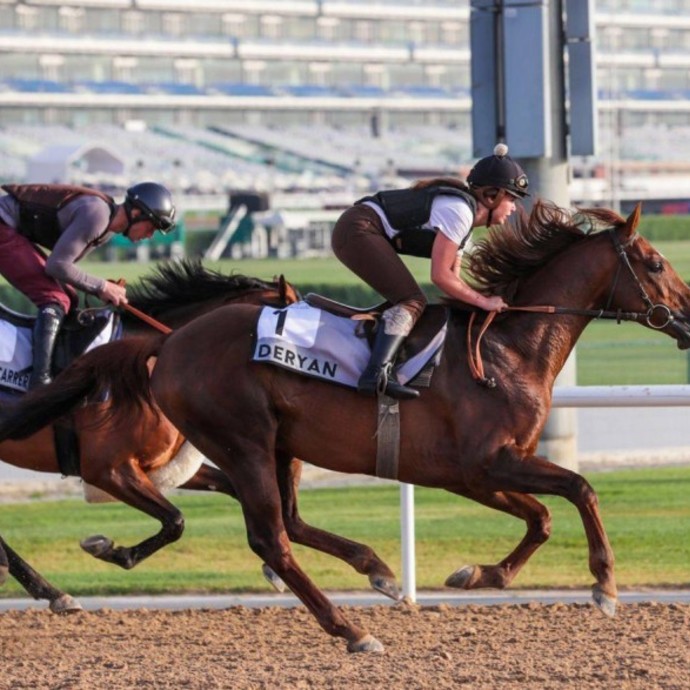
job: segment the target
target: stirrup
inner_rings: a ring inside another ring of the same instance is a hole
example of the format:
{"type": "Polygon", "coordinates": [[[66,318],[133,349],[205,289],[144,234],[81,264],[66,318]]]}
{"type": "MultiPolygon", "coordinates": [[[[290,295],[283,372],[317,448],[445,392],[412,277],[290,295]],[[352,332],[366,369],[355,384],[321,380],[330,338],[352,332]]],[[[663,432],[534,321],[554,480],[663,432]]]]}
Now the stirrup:
{"type": "Polygon", "coordinates": [[[419,398],[420,392],[399,382],[393,371],[392,363],[382,367],[376,382],[376,392],[377,396],[386,395],[395,399],[410,399],[419,398]]]}
{"type": "Polygon", "coordinates": [[[29,386],[27,390],[33,390],[40,387],[49,385],[53,380],[53,378],[50,372],[46,371],[32,377],[29,386]]]}
{"type": "Polygon", "coordinates": [[[391,377],[388,381],[385,387],[384,394],[396,399],[414,399],[420,397],[420,392],[417,390],[404,385],[399,382],[395,379],[391,377]]]}

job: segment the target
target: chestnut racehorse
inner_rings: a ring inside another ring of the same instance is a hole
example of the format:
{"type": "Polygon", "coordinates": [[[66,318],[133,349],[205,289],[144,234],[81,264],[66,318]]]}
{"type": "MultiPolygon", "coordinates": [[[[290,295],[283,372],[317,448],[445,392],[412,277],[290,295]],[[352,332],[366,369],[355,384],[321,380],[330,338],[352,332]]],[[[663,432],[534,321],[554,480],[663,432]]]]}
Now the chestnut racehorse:
{"type": "MultiPolygon", "coordinates": [[[[670,335],[682,349],[690,348],[690,290],[662,255],[636,231],[640,215],[639,206],[627,220],[608,210],[567,211],[538,201],[529,215],[502,229],[492,231],[476,247],[468,266],[476,284],[484,293],[504,296],[512,310],[496,316],[488,330],[462,310],[449,305],[446,342],[430,387],[419,398],[400,402],[399,481],[445,489],[522,519],[527,532],[515,549],[496,564],[463,566],[449,576],[446,585],[467,589],[508,586],[536,549],[548,539],[551,527],[550,512],[532,494],[559,495],[577,506],[587,538],[595,604],[607,615],[614,615],[617,600],[614,561],[593,488],[582,476],[534,454],[551,406],[554,381],[586,325],[598,315],[630,319],[670,335]],[[477,379],[477,350],[481,354],[486,377],[477,379]],[[480,332],[485,332],[480,347],[475,346],[480,332]],[[495,386],[479,385],[491,379],[495,386]]],[[[282,578],[330,635],[344,638],[350,651],[380,651],[383,646],[363,628],[348,621],[301,569],[293,555],[281,503],[281,481],[293,456],[330,470],[373,475],[376,470],[376,403],[354,391],[250,360],[259,307],[233,304],[197,319],[166,337],[116,342],[89,353],[52,385],[112,390],[114,411],[127,417],[153,401],[185,436],[228,475],[243,509],[250,547],[282,578]],[[151,356],[159,358],[150,379],[147,363],[151,356]]],[[[0,439],[9,429],[0,424],[0,439]]]]}

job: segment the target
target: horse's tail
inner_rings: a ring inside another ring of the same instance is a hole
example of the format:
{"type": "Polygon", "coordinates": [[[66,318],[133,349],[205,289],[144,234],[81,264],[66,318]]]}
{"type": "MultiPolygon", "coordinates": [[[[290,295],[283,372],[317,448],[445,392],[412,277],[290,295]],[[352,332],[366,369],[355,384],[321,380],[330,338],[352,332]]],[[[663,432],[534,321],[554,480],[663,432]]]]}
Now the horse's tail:
{"type": "Polygon", "coordinates": [[[151,357],[156,356],[166,336],[155,335],[129,338],[101,346],[82,356],[60,373],[51,384],[34,389],[15,404],[4,407],[0,416],[0,441],[8,439],[16,440],[26,438],[59,419],[69,415],[86,402],[109,400],[110,404],[94,417],[94,424],[98,425],[116,416],[120,417],[139,412],[146,406],[159,414],[151,395],[147,362],[151,357]]]}

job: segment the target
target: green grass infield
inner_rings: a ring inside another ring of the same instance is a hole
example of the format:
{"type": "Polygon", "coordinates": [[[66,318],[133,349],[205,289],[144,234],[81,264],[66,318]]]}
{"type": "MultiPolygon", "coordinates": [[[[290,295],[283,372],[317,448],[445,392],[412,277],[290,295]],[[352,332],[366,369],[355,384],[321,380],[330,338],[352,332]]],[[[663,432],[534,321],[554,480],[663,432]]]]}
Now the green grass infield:
{"type": "MultiPolygon", "coordinates": [[[[158,523],[121,504],[89,505],[79,500],[37,501],[0,505],[1,536],[47,578],[72,595],[269,592],[269,588],[260,573],[260,559],[249,550],[239,506],[229,498],[199,494],[175,494],[172,500],[184,511],[187,528],[182,538],[129,571],[96,560],[79,549],[78,540],[94,534],[105,534],[120,544],[131,545],[155,533],[158,523]]],[[[590,473],[588,479],[598,493],[602,515],[615,555],[619,587],[690,587],[690,468],[676,467],[590,473]]],[[[499,562],[517,545],[524,533],[523,522],[443,491],[418,488],[415,492],[417,586],[421,589],[441,589],[446,576],[465,564],[499,562]]],[[[319,527],[370,545],[400,577],[400,493],[397,484],[302,490],[300,509],[305,519],[319,527]]],[[[553,512],[552,534],[514,581],[512,588],[582,588],[592,585],[585,535],[576,508],[561,498],[541,497],[553,512]]],[[[368,590],[368,580],[337,559],[295,545],[294,551],[305,572],[325,590],[368,590]]],[[[0,590],[1,597],[17,597],[25,593],[11,577],[0,590]]]]}

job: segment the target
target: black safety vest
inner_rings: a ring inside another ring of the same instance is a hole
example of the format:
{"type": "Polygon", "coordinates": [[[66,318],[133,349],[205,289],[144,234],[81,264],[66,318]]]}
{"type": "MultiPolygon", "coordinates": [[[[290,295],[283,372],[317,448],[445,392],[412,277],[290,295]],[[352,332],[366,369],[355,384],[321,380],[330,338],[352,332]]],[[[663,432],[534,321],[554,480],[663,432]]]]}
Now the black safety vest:
{"type": "Polygon", "coordinates": [[[53,249],[61,234],[61,229],[58,218],[58,211],[68,203],[79,196],[86,195],[96,196],[104,200],[110,207],[110,219],[114,215],[116,208],[113,198],[100,191],[85,187],[70,185],[48,184],[31,184],[27,185],[4,185],[0,187],[19,202],[19,223],[16,229],[18,233],[26,237],[31,241],[47,249],[53,249]]]}
{"type": "MultiPolygon", "coordinates": [[[[354,203],[358,204],[368,201],[380,206],[390,224],[399,233],[394,237],[389,239],[397,253],[430,258],[436,234],[436,229],[421,227],[429,221],[433,199],[439,195],[460,197],[468,204],[474,217],[477,209],[476,199],[468,192],[452,186],[431,186],[418,189],[412,188],[382,191],[374,195],[365,197],[354,203]]],[[[464,246],[471,233],[471,229],[461,245],[464,246]]]]}

